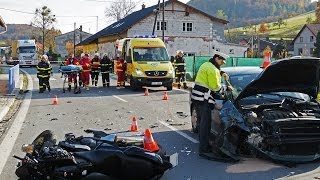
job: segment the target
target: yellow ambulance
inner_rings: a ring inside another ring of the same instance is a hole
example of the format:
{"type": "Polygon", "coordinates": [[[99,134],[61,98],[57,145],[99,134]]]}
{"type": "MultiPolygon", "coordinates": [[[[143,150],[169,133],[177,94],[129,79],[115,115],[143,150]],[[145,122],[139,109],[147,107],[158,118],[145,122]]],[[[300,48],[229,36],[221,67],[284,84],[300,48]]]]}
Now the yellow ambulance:
{"type": "Polygon", "coordinates": [[[117,47],[122,59],[124,57],[126,64],[126,81],[130,83],[130,87],[134,90],[136,90],[144,86],[163,86],[167,88],[167,90],[172,90],[172,88],[174,77],[174,69],[170,61],[170,58],[164,43],[162,40],[156,37],[144,37],[139,36],[132,38],[127,38],[119,40],[117,47]]]}

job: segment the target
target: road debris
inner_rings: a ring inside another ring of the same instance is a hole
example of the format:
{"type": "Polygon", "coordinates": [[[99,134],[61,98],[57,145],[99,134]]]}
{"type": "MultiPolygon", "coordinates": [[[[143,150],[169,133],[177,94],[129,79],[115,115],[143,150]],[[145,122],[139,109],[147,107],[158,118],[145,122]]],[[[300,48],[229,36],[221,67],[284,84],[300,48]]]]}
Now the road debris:
{"type": "Polygon", "coordinates": [[[46,114],[48,116],[51,114],[48,114],[50,113],[46,114]]]}
{"type": "Polygon", "coordinates": [[[109,128],[105,128],[104,130],[108,131],[113,129],[109,128]]]}
{"type": "Polygon", "coordinates": [[[166,122],[173,122],[173,120],[171,119],[167,119],[166,122]]]}
{"type": "Polygon", "coordinates": [[[185,113],[183,112],[175,112],[177,113],[179,118],[185,118],[189,116],[185,113]]]}
{"type": "Polygon", "coordinates": [[[67,103],[72,103],[72,101],[67,101],[67,103]]]}
{"type": "Polygon", "coordinates": [[[144,120],[146,118],[142,117],[137,118],[140,120],[144,120]]]}
{"type": "Polygon", "coordinates": [[[57,118],[53,118],[49,121],[53,121],[58,120],[57,118]]]}
{"type": "Polygon", "coordinates": [[[185,122],[183,123],[169,123],[169,125],[174,126],[182,126],[186,124],[185,122]]]}
{"type": "Polygon", "coordinates": [[[159,127],[159,124],[157,123],[153,123],[155,124],[150,125],[150,128],[154,128],[159,127]]]}

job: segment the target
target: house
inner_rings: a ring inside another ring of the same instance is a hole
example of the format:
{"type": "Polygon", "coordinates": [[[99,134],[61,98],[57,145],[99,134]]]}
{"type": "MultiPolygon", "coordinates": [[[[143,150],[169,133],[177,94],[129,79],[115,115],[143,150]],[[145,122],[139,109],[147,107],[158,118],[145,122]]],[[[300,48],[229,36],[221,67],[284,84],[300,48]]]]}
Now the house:
{"type": "Polygon", "coordinates": [[[7,27],[5,22],[4,21],[0,15],[0,27],[3,27],[4,29],[5,30],[0,29],[0,34],[5,33],[7,31],[7,27]]]}
{"type": "Polygon", "coordinates": [[[217,18],[193,7],[176,0],[169,0],[164,3],[164,22],[162,22],[162,4],[159,12],[157,11],[158,5],[146,7],[143,4],[141,9],[130,14],[124,18],[114,23],[100,31],[78,44],[80,46],[86,47],[91,46],[91,52],[96,51],[102,53],[107,53],[111,56],[115,56],[115,43],[117,39],[128,37],[133,37],[136,35],[152,35],[153,29],[155,29],[154,33],[157,37],[162,38],[162,28],[164,31],[164,39],[169,55],[174,56],[177,50],[183,50],[186,55],[212,55],[215,50],[223,52],[234,57],[242,57],[247,47],[235,44],[226,43],[224,35],[224,29],[228,21],[217,18]],[[157,19],[155,22],[156,13],[158,12],[157,19]]]}
{"type": "Polygon", "coordinates": [[[69,32],[56,36],[55,39],[56,47],[55,49],[56,53],[61,54],[61,57],[68,55],[68,51],[66,45],[69,42],[73,44],[75,37],[75,44],[77,44],[83,40],[84,40],[91,36],[92,34],[82,31],[79,30],[79,29],[75,29],[77,30],[69,32]]]}
{"type": "Polygon", "coordinates": [[[294,47],[294,56],[304,55],[305,56],[312,56],[314,48],[315,48],[314,44],[316,41],[317,34],[320,29],[320,24],[305,24],[296,36],[292,42],[292,43],[294,47]]]}

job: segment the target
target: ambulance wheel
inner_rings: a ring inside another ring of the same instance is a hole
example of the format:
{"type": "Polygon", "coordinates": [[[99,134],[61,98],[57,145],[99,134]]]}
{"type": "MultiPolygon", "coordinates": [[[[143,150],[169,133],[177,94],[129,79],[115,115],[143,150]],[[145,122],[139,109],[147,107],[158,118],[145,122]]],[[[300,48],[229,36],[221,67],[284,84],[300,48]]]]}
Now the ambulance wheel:
{"type": "Polygon", "coordinates": [[[130,79],[130,88],[135,91],[138,89],[138,88],[132,77],[130,79]]]}

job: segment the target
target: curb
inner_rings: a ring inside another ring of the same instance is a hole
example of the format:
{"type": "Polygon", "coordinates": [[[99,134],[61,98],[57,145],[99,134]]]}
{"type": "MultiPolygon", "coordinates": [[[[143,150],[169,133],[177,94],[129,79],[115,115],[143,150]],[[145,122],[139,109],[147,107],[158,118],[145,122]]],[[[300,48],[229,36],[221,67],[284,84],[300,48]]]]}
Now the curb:
{"type": "MultiPolygon", "coordinates": [[[[2,122],[2,121],[9,111],[11,107],[14,103],[17,96],[20,90],[22,90],[23,86],[23,75],[21,76],[20,77],[19,83],[20,81],[19,89],[17,88],[14,89],[12,94],[8,94],[4,96],[6,97],[10,97],[12,98],[8,98],[8,101],[4,108],[0,108],[0,122],[2,122]]],[[[24,72],[21,73],[25,74],[24,72]]]]}
{"type": "Polygon", "coordinates": [[[311,171],[300,174],[295,175],[291,176],[287,176],[277,179],[278,180],[307,180],[320,179],[320,167],[317,168],[311,171]]]}

